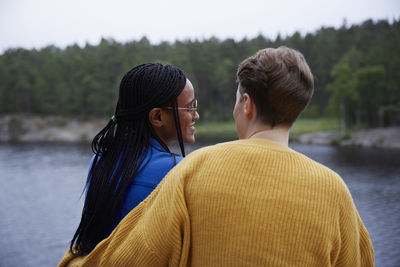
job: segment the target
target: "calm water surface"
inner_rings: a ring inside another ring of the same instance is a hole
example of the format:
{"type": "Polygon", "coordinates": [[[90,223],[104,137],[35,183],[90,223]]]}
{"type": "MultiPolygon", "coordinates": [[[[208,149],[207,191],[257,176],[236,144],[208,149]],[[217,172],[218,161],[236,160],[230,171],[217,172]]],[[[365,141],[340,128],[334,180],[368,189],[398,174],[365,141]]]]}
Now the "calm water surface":
{"type": "MultiPolygon", "coordinates": [[[[18,146],[0,145],[0,267],[29,266],[56,266],[66,250],[79,221],[83,203],[80,199],[91,155],[90,146],[40,145],[22,145],[18,146]]],[[[359,148],[341,148],[326,146],[294,145],[292,148],[330,167],[342,176],[350,190],[360,214],[371,236],[375,250],[376,266],[395,267],[400,266],[400,150],[367,149],[359,148]]],[[[194,150],[193,146],[186,150],[194,150]]]]}

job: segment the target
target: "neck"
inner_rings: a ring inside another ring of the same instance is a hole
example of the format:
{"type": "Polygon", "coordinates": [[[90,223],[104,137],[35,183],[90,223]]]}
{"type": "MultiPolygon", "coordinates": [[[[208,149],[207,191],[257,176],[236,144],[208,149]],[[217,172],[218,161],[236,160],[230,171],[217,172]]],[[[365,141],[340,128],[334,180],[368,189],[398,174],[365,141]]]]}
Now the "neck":
{"type": "Polygon", "coordinates": [[[275,142],[281,144],[288,147],[289,133],[290,128],[281,126],[277,126],[273,128],[269,127],[265,127],[257,129],[253,131],[248,134],[247,139],[263,139],[275,142]]]}

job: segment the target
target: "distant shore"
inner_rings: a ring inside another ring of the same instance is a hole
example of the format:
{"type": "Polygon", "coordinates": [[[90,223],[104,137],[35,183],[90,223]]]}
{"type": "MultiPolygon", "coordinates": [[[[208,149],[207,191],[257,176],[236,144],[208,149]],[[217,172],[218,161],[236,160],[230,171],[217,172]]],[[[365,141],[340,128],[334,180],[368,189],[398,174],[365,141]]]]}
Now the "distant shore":
{"type": "Polygon", "coordinates": [[[86,143],[91,141],[97,132],[105,126],[106,122],[105,120],[99,120],[81,121],[77,119],[71,119],[63,117],[49,116],[45,117],[35,116],[7,115],[0,118],[0,142],[29,143],[44,143],[48,142],[61,143],[86,143]]]}
{"type": "Polygon", "coordinates": [[[347,134],[342,134],[336,131],[326,132],[318,132],[302,134],[296,141],[300,143],[308,144],[329,145],[349,146],[370,147],[391,148],[396,149],[400,149],[400,127],[391,127],[387,128],[379,128],[360,130],[355,130],[347,134]]]}
{"type": "MultiPolygon", "coordinates": [[[[99,120],[81,121],[77,119],[71,119],[59,117],[49,117],[10,115],[0,117],[0,142],[7,143],[88,143],[92,140],[96,133],[104,127],[107,122],[104,120],[99,120]]],[[[300,135],[293,141],[298,143],[309,144],[328,145],[351,146],[389,148],[400,149],[400,127],[391,127],[389,128],[379,128],[353,131],[344,135],[337,131],[304,133],[300,135]]],[[[203,132],[199,130],[199,140],[204,139],[211,139],[203,132]]],[[[224,136],[220,136],[218,141],[224,140],[224,136]]],[[[232,135],[230,135],[227,140],[232,139],[232,135]]],[[[210,136],[215,135],[215,133],[211,133],[210,136]]]]}

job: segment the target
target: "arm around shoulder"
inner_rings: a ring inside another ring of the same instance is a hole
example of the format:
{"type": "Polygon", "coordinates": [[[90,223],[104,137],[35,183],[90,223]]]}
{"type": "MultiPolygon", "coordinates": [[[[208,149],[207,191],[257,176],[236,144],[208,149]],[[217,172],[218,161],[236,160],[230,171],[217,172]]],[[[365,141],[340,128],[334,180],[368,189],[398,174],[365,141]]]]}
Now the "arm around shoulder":
{"type": "Polygon", "coordinates": [[[90,254],[84,257],[76,257],[67,252],[59,264],[59,267],[68,266],[186,266],[190,240],[190,222],[184,196],[184,174],[178,166],[170,172],[151,195],[125,217],[107,239],[98,244],[90,254]]]}

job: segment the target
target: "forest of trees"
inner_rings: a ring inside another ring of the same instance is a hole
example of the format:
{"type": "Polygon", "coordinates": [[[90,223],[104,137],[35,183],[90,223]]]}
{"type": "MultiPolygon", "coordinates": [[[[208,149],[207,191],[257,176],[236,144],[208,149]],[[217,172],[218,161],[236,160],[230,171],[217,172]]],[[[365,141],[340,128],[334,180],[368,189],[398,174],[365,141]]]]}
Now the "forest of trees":
{"type": "Polygon", "coordinates": [[[339,117],[349,125],[359,127],[371,127],[400,125],[400,20],[394,20],[393,22],[368,20],[359,25],[347,26],[345,22],[340,28],[321,28],[317,31],[303,36],[297,32],[290,36],[283,37],[278,35],[274,41],[260,35],[255,38],[238,41],[231,39],[220,40],[216,38],[201,40],[189,40],[151,44],[145,36],[139,41],[120,43],[110,39],[102,39],[98,45],[87,45],[83,47],[72,45],[62,49],[50,45],[40,50],[10,49],[0,55],[0,114],[19,114],[72,116],[83,119],[112,117],[118,92],[119,83],[124,73],[137,64],[148,62],[158,62],[170,64],[182,68],[194,85],[199,104],[199,111],[203,121],[222,121],[231,120],[236,90],[236,69],[240,62],[260,49],[267,47],[277,47],[283,45],[296,49],[303,53],[315,77],[315,91],[313,99],[303,116],[310,118],[334,116],[339,117]]]}

